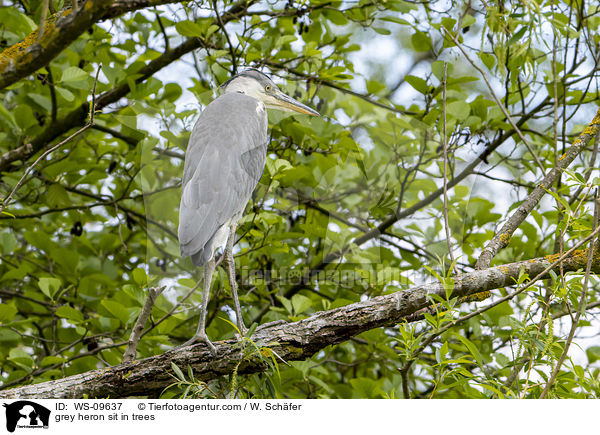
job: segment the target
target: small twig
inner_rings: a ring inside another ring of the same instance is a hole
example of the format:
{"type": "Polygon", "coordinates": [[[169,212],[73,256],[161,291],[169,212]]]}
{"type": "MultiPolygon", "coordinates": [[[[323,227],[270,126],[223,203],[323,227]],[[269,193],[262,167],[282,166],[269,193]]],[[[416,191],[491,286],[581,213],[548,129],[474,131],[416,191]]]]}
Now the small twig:
{"type": "Polygon", "coordinates": [[[158,24],[160,28],[164,38],[165,47],[165,51],[167,51],[170,49],[168,37],[165,28],[163,24],[159,13],[157,9],[155,7],[155,14],[157,21],[158,24]]]}
{"type": "Polygon", "coordinates": [[[99,75],[100,71],[102,68],[102,63],[100,63],[96,72],[96,75],[94,81],[92,92],[92,100],[90,108],[90,117],[89,126],[93,125],[94,121],[95,112],[96,96],[96,89],[99,75]]]}
{"type": "Polygon", "coordinates": [[[115,200],[114,202],[113,200],[113,204],[115,211],[115,215],[119,223],[118,226],[118,232],[122,247],[124,248],[125,252],[129,252],[126,244],[123,238],[121,228],[123,224],[123,220],[121,218],[119,214],[119,208],[115,200]]]}
{"type": "Polygon", "coordinates": [[[447,149],[447,134],[446,127],[447,129],[446,109],[447,107],[446,102],[447,80],[447,63],[444,61],[443,91],[443,129],[442,136],[444,162],[443,169],[443,210],[446,239],[452,268],[454,267],[455,259],[453,254],[449,224],[448,215],[448,205],[447,184],[448,180],[447,173],[448,156],[447,149]]]}
{"type": "Polygon", "coordinates": [[[534,365],[534,361],[532,357],[532,353],[530,350],[529,354],[531,355],[526,360],[529,365],[526,374],[525,384],[521,393],[519,397],[521,399],[523,399],[529,387],[530,377],[531,379],[531,373],[534,365]]]}
{"type": "MultiPolygon", "coordinates": [[[[552,321],[560,318],[571,314],[570,310],[568,309],[554,314],[551,317],[552,321]]],[[[596,308],[600,307],[600,301],[597,301],[586,304],[586,311],[596,308]]]]}
{"type": "Polygon", "coordinates": [[[456,37],[443,26],[442,28],[460,50],[468,61],[482,76],[491,94],[498,106],[503,112],[506,118],[534,158],[541,171],[544,176],[546,175],[544,167],[536,154],[526,139],[521,131],[497,96],[493,89],[493,87],[484,71],[471,59],[456,37]]]}
{"type": "Polygon", "coordinates": [[[141,335],[142,337],[165,320],[169,318],[176,311],[178,307],[190,297],[196,290],[202,281],[203,280],[199,280],[193,288],[180,300],[172,307],[172,309],[157,321],[155,322],[149,327],[144,330],[141,335]]]}
{"type": "Polygon", "coordinates": [[[227,32],[224,24],[219,13],[218,12],[216,0],[213,0],[212,4],[218,22],[224,34],[229,47],[230,54],[232,59],[232,75],[237,74],[237,62],[235,54],[235,50],[227,32]]]}
{"type": "MultiPolygon", "coordinates": [[[[540,399],[545,398],[556,379],[561,368],[568,354],[568,351],[572,342],[579,323],[579,321],[586,305],[587,292],[593,259],[595,243],[592,238],[588,250],[588,257],[585,274],[584,282],[582,288],[577,311],[575,317],[572,321],[571,327],[562,353],[553,371],[540,396],[540,399]]],[[[594,204],[595,204],[592,228],[595,231],[598,226],[598,222],[600,215],[600,200],[598,194],[598,190],[596,190],[594,204]]]]}
{"type": "Polygon", "coordinates": [[[52,107],[51,108],[51,122],[55,122],[57,117],[57,100],[56,93],[53,76],[49,65],[47,65],[46,68],[48,72],[47,80],[49,87],[52,107]]]}
{"type": "Polygon", "coordinates": [[[145,325],[151,313],[156,300],[166,287],[162,286],[163,287],[157,287],[149,288],[147,298],[130,335],[123,358],[123,363],[127,363],[133,361],[135,357],[137,347],[142,336],[145,325]]]}
{"type": "Polygon", "coordinates": [[[33,164],[28,167],[23,175],[9,194],[2,202],[0,206],[0,214],[5,210],[13,196],[21,186],[25,179],[36,165],[49,154],[68,142],[73,138],[89,128],[93,125],[94,121],[95,99],[96,87],[100,70],[103,64],[99,64],[94,83],[92,93],[92,100],[90,108],[90,112],[89,121],[82,127],[74,133],[58,144],[44,152],[39,158],[35,160],[33,164]]]}

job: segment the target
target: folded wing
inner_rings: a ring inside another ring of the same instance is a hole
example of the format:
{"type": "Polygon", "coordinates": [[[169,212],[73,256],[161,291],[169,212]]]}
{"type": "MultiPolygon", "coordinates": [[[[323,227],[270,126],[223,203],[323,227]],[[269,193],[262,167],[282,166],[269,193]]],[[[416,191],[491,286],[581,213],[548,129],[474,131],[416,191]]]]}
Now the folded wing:
{"type": "Polygon", "coordinates": [[[228,93],[211,102],[202,113],[193,129],[187,149],[182,182],[182,192],[178,235],[182,256],[192,256],[195,265],[201,266],[210,259],[217,246],[213,246],[215,236],[220,229],[239,219],[264,170],[267,146],[267,117],[266,110],[258,100],[240,93],[228,93]]]}

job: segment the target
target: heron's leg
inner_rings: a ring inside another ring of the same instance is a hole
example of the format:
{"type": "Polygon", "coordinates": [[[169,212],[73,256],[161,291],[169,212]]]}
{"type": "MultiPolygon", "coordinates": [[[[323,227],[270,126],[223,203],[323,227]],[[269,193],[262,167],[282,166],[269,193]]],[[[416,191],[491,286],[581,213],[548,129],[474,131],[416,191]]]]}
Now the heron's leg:
{"type": "Polygon", "coordinates": [[[208,337],[205,330],[206,322],[207,307],[210,294],[210,287],[215,266],[215,261],[214,256],[204,265],[203,291],[201,307],[200,318],[197,330],[194,336],[182,346],[186,346],[198,342],[204,342],[209,348],[212,354],[216,356],[216,349],[208,337]]]}
{"type": "Polygon", "coordinates": [[[247,330],[244,324],[242,316],[241,309],[237,293],[237,285],[235,273],[235,264],[233,256],[233,246],[235,239],[235,233],[237,224],[231,224],[224,255],[224,259],[226,263],[228,276],[229,281],[236,314],[238,328],[243,337],[246,335],[247,330]]]}

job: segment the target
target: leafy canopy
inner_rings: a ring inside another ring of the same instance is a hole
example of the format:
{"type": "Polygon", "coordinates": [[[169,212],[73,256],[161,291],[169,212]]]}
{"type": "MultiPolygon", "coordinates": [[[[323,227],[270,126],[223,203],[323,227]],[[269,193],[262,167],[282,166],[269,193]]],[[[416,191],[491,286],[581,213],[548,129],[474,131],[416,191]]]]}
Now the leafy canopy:
{"type": "MultiPolygon", "coordinates": [[[[596,111],[598,88],[599,6],[594,1],[490,2],[332,1],[226,2],[142,2],[130,8],[125,1],[107,6],[102,20],[81,32],[50,61],[0,91],[0,138],[1,198],[5,198],[41,152],[65,139],[86,124],[97,71],[95,124],[48,155],[31,170],[0,217],[0,364],[4,386],[45,381],[121,363],[125,343],[151,286],[168,286],[158,299],[138,350],[138,358],[159,354],[194,335],[201,292],[182,300],[201,275],[188,259],[180,258],[176,235],[183,156],[193,123],[220,84],[245,66],[260,67],[293,96],[323,113],[320,119],[270,113],[270,144],[264,174],[239,226],[236,259],[245,322],[296,321],[315,313],[469,270],[502,221],[556,163],[596,111]],[[443,204],[444,140],[448,148],[447,176],[460,182],[448,186],[447,217],[451,239],[446,241],[443,204]],[[450,264],[449,245],[457,262],[450,264]]],[[[433,397],[438,398],[539,397],[564,348],[569,323],[562,320],[579,307],[584,275],[554,276],[513,299],[453,327],[422,348],[425,339],[461,315],[475,310],[475,304],[444,299],[421,320],[373,330],[320,352],[308,360],[275,364],[268,373],[214,381],[208,389],[183,368],[173,370],[179,382],[163,394],[252,397],[433,397]]],[[[523,223],[494,261],[499,264],[562,252],[591,232],[593,186],[597,186],[597,145],[593,140],[523,223]]],[[[560,370],[550,394],[557,397],[598,397],[598,348],[583,340],[560,370]]],[[[43,1],[7,1],[0,11],[0,42],[6,48],[25,41],[43,17],[43,1]]],[[[232,338],[228,284],[223,268],[216,272],[209,308],[209,337],[232,338]]],[[[597,306],[597,292],[589,290],[587,309],[597,306]]],[[[591,315],[584,313],[579,326],[591,325],[591,315]]],[[[63,9],[62,1],[52,1],[52,12],[63,9]]],[[[10,64],[6,50],[0,60],[10,64]]]]}

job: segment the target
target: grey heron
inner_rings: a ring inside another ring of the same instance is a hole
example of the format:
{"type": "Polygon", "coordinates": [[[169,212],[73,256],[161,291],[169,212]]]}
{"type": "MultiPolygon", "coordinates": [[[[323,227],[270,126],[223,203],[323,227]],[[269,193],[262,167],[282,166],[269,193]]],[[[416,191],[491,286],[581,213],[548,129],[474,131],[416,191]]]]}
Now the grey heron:
{"type": "Polygon", "coordinates": [[[214,355],[217,351],[206,334],[206,314],[212,277],[215,267],[215,251],[224,247],[224,261],[229,279],[238,328],[242,335],[246,334],[239,302],[235,277],[235,265],[232,253],[237,223],[263,173],[268,145],[268,129],[267,108],[318,116],[317,112],[283,93],[268,76],[255,69],[249,69],[231,78],[221,86],[223,93],[205,108],[193,128],[185,156],[178,234],[182,256],[191,256],[192,263],[203,268],[203,289],[200,318],[196,333],[185,345],[204,341],[214,355]]]}

